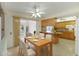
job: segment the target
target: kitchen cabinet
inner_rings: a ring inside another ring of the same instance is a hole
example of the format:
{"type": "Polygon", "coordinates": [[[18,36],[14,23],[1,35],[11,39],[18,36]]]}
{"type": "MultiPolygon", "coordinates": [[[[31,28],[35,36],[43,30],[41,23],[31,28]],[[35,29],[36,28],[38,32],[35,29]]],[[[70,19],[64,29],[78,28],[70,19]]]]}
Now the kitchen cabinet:
{"type": "Polygon", "coordinates": [[[41,20],[41,31],[45,31],[46,27],[49,26],[55,26],[56,22],[56,19],[52,18],[47,19],[41,20]]]}
{"type": "Polygon", "coordinates": [[[66,31],[64,32],[60,32],[63,34],[59,34],[59,37],[62,38],[71,40],[75,40],[75,36],[73,32],[66,31]]]}

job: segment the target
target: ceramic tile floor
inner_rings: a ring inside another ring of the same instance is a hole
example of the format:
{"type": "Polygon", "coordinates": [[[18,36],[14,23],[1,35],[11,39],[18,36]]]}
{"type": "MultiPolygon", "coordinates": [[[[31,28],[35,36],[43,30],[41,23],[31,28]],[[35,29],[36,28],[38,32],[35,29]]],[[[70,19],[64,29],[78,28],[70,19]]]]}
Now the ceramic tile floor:
{"type": "Polygon", "coordinates": [[[54,44],[53,47],[53,55],[56,56],[74,56],[75,54],[75,41],[63,39],[60,39],[59,43],[58,44],[54,44]]]}
{"type": "MultiPolygon", "coordinates": [[[[53,56],[75,56],[75,41],[64,39],[60,39],[59,43],[58,44],[54,44],[52,48],[53,48],[53,56]]],[[[18,47],[13,47],[15,48],[8,49],[8,56],[18,56],[18,47]]]]}
{"type": "Polygon", "coordinates": [[[19,47],[12,47],[14,48],[9,48],[7,52],[7,55],[10,56],[19,56],[18,51],[19,47]]]}

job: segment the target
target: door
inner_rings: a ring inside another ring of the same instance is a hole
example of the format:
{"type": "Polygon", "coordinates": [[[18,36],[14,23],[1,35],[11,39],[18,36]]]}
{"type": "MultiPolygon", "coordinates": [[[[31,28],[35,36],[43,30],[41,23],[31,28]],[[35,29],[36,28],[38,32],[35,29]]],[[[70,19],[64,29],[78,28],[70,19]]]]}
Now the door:
{"type": "Polygon", "coordinates": [[[19,44],[20,36],[19,31],[20,33],[20,18],[18,17],[13,17],[13,30],[14,36],[13,34],[14,42],[14,46],[18,46],[19,44]]]}

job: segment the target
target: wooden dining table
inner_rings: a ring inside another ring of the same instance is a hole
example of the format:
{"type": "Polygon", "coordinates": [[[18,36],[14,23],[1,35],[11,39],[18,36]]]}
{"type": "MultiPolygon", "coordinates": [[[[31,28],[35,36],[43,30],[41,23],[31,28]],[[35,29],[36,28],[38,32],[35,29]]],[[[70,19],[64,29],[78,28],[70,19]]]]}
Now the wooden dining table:
{"type": "Polygon", "coordinates": [[[30,42],[33,46],[34,44],[35,48],[36,56],[40,56],[41,54],[41,49],[46,46],[48,46],[47,49],[48,47],[47,51],[46,51],[48,56],[52,56],[53,55],[52,48],[52,41],[50,40],[44,39],[32,38],[26,38],[28,42],[30,42]]]}

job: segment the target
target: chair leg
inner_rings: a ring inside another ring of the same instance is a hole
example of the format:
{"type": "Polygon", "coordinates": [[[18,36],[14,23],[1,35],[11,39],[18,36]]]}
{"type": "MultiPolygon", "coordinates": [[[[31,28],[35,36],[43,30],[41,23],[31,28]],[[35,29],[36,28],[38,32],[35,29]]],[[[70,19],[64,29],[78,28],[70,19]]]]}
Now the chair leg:
{"type": "Polygon", "coordinates": [[[22,54],[22,50],[19,46],[19,50],[18,55],[21,56],[22,54]]]}
{"type": "Polygon", "coordinates": [[[20,56],[20,49],[19,47],[18,55],[20,56]]]}

